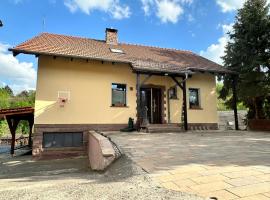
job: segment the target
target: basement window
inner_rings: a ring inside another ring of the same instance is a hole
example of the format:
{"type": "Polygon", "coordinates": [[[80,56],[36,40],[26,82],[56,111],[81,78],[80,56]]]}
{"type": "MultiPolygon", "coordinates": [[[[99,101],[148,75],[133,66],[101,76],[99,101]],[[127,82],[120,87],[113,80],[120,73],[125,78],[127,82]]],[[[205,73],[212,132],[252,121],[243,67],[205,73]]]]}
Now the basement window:
{"type": "Polygon", "coordinates": [[[110,48],[110,50],[112,53],[116,53],[123,54],[124,53],[123,50],[120,49],[110,48]]]}
{"type": "Polygon", "coordinates": [[[74,147],[81,147],[83,144],[83,136],[82,132],[57,132],[59,133],[51,132],[44,132],[43,135],[43,147],[46,148],[55,148],[74,147]]]}
{"type": "Polygon", "coordinates": [[[202,108],[200,106],[200,96],[199,98],[200,93],[198,88],[190,88],[189,91],[189,103],[190,109],[198,109],[202,108]]]}
{"type": "Polygon", "coordinates": [[[121,84],[113,83],[112,86],[112,106],[115,107],[125,107],[126,105],[126,86],[125,84],[121,84]]]}

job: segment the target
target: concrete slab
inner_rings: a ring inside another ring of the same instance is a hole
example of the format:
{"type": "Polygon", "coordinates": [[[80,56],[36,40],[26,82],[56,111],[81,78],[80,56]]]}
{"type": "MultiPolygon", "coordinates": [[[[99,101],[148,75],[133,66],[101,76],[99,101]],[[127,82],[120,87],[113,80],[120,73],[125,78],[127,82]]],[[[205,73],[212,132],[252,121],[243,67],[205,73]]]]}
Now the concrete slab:
{"type": "Polygon", "coordinates": [[[131,159],[148,172],[153,181],[160,183],[161,186],[172,190],[186,192],[199,195],[203,197],[217,197],[221,199],[270,199],[270,159],[269,155],[270,149],[270,133],[264,132],[226,131],[209,131],[205,132],[169,133],[156,134],[118,133],[110,135],[113,139],[131,159]]]}

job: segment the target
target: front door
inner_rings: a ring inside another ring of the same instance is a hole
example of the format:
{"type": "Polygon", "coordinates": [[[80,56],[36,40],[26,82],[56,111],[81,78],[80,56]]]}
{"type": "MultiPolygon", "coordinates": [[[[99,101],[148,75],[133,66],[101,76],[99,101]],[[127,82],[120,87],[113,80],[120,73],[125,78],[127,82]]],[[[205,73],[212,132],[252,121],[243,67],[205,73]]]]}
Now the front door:
{"type": "Polygon", "coordinates": [[[142,88],[141,91],[141,102],[143,117],[148,119],[148,122],[152,124],[158,124],[162,123],[161,108],[161,89],[159,88],[142,88]]]}

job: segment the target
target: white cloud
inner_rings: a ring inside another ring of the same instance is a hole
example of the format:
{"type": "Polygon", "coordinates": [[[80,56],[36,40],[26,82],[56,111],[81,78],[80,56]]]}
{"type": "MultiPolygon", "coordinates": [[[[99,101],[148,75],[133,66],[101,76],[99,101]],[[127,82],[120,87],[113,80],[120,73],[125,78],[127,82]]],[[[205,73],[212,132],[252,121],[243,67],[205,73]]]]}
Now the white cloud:
{"type": "Polygon", "coordinates": [[[227,33],[232,31],[233,24],[225,24],[223,25],[219,25],[219,27],[221,27],[223,31],[223,36],[219,38],[217,43],[215,44],[210,45],[206,50],[202,51],[200,51],[200,55],[209,59],[219,64],[222,64],[222,59],[220,58],[224,55],[224,51],[227,44],[229,40],[228,34],[227,33]]]}
{"type": "Polygon", "coordinates": [[[193,3],[193,0],[141,0],[142,6],[142,8],[146,16],[148,16],[152,14],[153,13],[160,19],[162,23],[177,23],[184,12],[184,10],[183,6],[185,5],[189,5],[193,3]]]}
{"type": "MultiPolygon", "coordinates": [[[[216,0],[216,3],[221,7],[222,11],[222,12],[226,13],[224,12],[229,12],[234,11],[240,8],[242,8],[243,4],[244,4],[245,0],[216,0]]],[[[270,0],[267,0],[268,3],[270,3],[270,0]]]]}
{"type": "Polygon", "coordinates": [[[159,17],[162,23],[166,23],[169,22],[173,23],[177,23],[181,14],[183,14],[184,10],[183,9],[180,5],[173,1],[167,0],[162,0],[158,2],[157,3],[157,17],[159,17]]]}
{"type": "Polygon", "coordinates": [[[127,5],[121,5],[119,0],[65,0],[64,2],[65,6],[67,6],[72,13],[77,12],[75,11],[80,10],[85,13],[89,15],[93,10],[99,10],[110,14],[113,18],[117,19],[121,19],[130,17],[131,14],[130,9],[127,5]]]}
{"type": "Polygon", "coordinates": [[[216,0],[216,2],[221,8],[223,13],[224,12],[228,12],[233,11],[242,7],[242,6],[245,1],[246,0],[216,0]]]}
{"type": "Polygon", "coordinates": [[[154,0],[141,0],[142,5],[142,9],[144,10],[145,15],[148,15],[146,16],[150,15],[150,7],[154,6],[155,2],[154,0]]]}
{"type": "Polygon", "coordinates": [[[7,51],[9,45],[7,45],[0,43],[0,75],[1,85],[5,84],[4,80],[11,83],[10,87],[14,90],[15,94],[23,90],[26,90],[35,89],[36,79],[37,73],[35,69],[33,67],[33,63],[27,62],[21,62],[11,54],[7,51]]]}

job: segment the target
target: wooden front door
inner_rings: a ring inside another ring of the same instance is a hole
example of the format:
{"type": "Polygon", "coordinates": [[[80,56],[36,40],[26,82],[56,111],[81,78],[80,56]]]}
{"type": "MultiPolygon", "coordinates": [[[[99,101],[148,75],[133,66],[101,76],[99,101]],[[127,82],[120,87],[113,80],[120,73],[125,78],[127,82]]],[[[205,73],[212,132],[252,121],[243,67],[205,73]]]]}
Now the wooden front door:
{"type": "Polygon", "coordinates": [[[142,88],[141,91],[141,104],[144,117],[147,117],[149,123],[154,124],[160,124],[162,123],[161,108],[161,89],[159,88],[142,88]]]}

